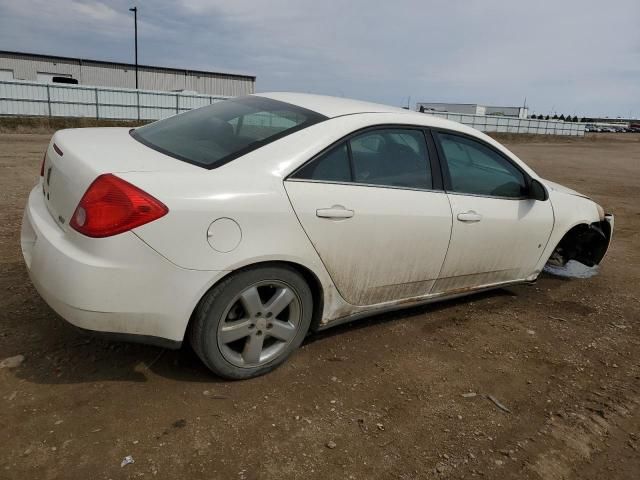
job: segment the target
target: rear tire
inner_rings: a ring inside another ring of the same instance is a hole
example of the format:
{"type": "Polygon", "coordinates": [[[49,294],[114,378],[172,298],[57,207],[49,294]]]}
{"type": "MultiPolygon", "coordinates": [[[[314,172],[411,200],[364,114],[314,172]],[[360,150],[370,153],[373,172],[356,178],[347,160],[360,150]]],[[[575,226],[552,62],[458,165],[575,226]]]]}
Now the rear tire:
{"type": "Polygon", "coordinates": [[[263,266],[233,273],[211,289],[202,299],[196,309],[189,333],[189,339],[193,349],[207,367],[216,374],[227,379],[247,379],[267,373],[282,364],[303,341],[311,323],[313,307],[312,293],[304,278],[293,268],[285,266],[263,266]]]}

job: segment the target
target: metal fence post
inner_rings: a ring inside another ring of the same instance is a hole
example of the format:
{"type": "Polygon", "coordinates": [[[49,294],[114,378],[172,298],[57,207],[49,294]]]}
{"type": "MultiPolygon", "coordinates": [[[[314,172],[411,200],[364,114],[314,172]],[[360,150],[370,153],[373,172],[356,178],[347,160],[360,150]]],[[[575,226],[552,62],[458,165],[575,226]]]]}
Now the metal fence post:
{"type": "Polygon", "coordinates": [[[137,119],[139,122],[140,118],[140,97],[138,89],[137,91],[136,89],[137,107],[137,119]]]}
{"type": "Polygon", "coordinates": [[[96,115],[96,119],[99,119],[99,103],[98,88],[95,88],[95,101],[96,115]]]}
{"type": "Polygon", "coordinates": [[[52,115],[51,103],[50,96],[50,88],[48,84],[47,84],[46,88],[47,94],[48,116],[51,117],[52,115]]]}
{"type": "Polygon", "coordinates": [[[176,93],[176,114],[180,113],[179,112],[179,95],[180,94],[176,93]]]}

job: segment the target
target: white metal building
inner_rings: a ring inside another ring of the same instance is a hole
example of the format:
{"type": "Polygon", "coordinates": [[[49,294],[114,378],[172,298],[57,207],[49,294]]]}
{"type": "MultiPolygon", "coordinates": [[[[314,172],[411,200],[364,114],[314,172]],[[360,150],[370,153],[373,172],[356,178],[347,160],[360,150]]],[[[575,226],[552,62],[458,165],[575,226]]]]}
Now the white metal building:
{"type": "MultiPolygon", "coordinates": [[[[35,82],[73,84],[102,87],[135,88],[135,68],[133,64],[76,58],[17,52],[0,51],[0,80],[22,80],[35,82]]],[[[184,90],[201,94],[225,96],[237,96],[255,93],[255,76],[250,75],[138,65],[139,89],[161,91],[173,91],[184,90]]]]}
{"type": "Polygon", "coordinates": [[[484,115],[485,111],[483,106],[476,104],[457,104],[434,102],[420,102],[422,103],[417,103],[416,110],[423,112],[446,112],[477,115],[484,115]]]}
{"type": "Polygon", "coordinates": [[[490,106],[475,104],[447,103],[435,102],[421,102],[416,105],[416,111],[427,112],[442,112],[477,115],[489,115],[522,118],[528,118],[528,109],[524,107],[520,107],[490,106]]]}

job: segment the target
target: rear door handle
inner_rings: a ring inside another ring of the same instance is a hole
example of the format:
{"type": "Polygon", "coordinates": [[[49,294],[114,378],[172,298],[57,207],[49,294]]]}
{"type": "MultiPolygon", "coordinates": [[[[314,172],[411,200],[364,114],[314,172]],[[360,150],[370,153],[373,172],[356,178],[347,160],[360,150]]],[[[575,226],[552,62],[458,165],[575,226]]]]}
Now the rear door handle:
{"type": "Polygon", "coordinates": [[[481,221],[482,217],[482,215],[481,215],[476,212],[472,210],[466,212],[460,213],[457,215],[457,219],[462,222],[472,223],[481,221]]]}
{"type": "Polygon", "coordinates": [[[346,208],[340,205],[335,205],[330,208],[316,209],[316,216],[322,218],[346,219],[354,216],[354,211],[346,208]]]}

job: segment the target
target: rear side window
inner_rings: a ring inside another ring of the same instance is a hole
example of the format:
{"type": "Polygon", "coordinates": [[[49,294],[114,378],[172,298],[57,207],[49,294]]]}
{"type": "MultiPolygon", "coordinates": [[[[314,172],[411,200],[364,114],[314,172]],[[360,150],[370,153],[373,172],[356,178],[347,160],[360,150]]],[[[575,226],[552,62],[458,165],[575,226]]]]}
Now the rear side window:
{"type": "Polygon", "coordinates": [[[296,173],[295,178],[308,179],[323,181],[346,182],[351,182],[350,162],[346,143],[342,143],[326,153],[321,157],[305,165],[296,173]]]}
{"type": "Polygon", "coordinates": [[[248,96],[223,101],[178,115],[132,130],[132,136],[142,143],[154,149],[178,159],[210,169],[215,168],[278,139],[326,119],[323,115],[294,105],[262,97],[248,96]]]}
{"type": "Polygon", "coordinates": [[[510,162],[491,149],[476,141],[464,137],[442,133],[438,133],[439,138],[451,179],[451,190],[454,192],[471,194],[512,198],[522,198],[526,193],[526,181],[523,173],[510,162]]]}
{"type": "Polygon", "coordinates": [[[415,188],[428,189],[432,188],[431,170],[428,161],[426,142],[422,131],[417,130],[385,129],[364,133],[355,137],[350,140],[353,164],[354,182],[368,184],[415,188]]]}
{"type": "Polygon", "coordinates": [[[331,150],[307,164],[294,174],[293,178],[321,181],[334,181],[373,185],[427,189],[433,188],[430,166],[425,138],[421,130],[403,129],[377,129],[357,135],[335,147],[331,150]]]}

